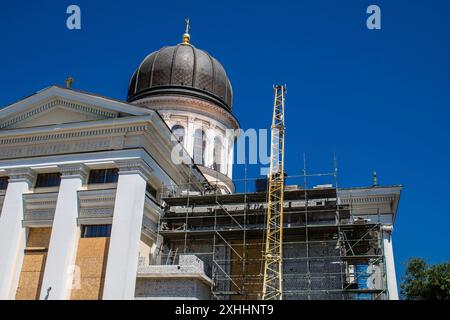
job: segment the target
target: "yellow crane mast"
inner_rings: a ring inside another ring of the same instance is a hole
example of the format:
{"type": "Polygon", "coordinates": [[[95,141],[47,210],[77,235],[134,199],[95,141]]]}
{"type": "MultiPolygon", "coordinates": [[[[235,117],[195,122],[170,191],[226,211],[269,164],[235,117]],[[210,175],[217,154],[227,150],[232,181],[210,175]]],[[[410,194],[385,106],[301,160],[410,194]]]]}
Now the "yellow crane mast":
{"type": "Polygon", "coordinates": [[[286,85],[276,85],[274,88],[274,107],[271,131],[271,144],[270,165],[268,185],[268,203],[264,259],[264,275],[262,300],[282,300],[283,294],[283,273],[282,258],[283,236],[283,215],[284,193],[284,136],[285,132],[284,115],[284,104],[286,89],[286,85]]]}

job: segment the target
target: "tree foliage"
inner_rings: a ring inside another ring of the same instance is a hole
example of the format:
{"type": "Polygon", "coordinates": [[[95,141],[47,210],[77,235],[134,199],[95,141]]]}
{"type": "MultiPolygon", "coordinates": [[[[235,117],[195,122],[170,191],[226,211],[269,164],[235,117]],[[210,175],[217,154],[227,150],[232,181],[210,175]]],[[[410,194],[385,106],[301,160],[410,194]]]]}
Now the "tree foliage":
{"type": "Polygon", "coordinates": [[[410,300],[450,300],[450,263],[445,263],[432,265],[428,265],[424,259],[420,258],[411,258],[406,264],[405,277],[404,275],[401,287],[401,293],[404,298],[410,300]]]}

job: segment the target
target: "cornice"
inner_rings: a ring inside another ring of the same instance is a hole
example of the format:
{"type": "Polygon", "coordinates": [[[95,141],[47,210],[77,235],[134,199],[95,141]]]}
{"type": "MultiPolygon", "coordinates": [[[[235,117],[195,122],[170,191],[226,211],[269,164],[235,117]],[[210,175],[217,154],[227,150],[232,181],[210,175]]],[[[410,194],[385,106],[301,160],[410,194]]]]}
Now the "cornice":
{"type": "Polygon", "coordinates": [[[395,200],[395,196],[393,195],[368,195],[364,196],[348,196],[340,197],[341,203],[344,204],[356,204],[360,205],[378,203],[389,203],[395,200]]]}
{"type": "Polygon", "coordinates": [[[195,112],[196,111],[209,116],[219,122],[230,128],[237,129],[239,128],[239,124],[236,118],[231,113],[212,103],[203,100],[190,97],[176,96],[159,96],[157,97],[149,97],[133,102],[136,105],[149,108],[156,110],[173,109],[179,109],[185,111],[195,112]]]}
{"type": "Polygon", "coordinates": [[[57,203],[58,192],[53,192],[49,193],[24,194],[23,197],[24,215],[23,226],[51,226],[53,221],[57,203]]]}
{"type": "MultiPolygon", "coordinates": [[[[109,151],[140,148],[153,158],[172,181],[181,181],[188,180],[190,170],[185,166],[175,166],[170,160],[171,151],[175,142],[171,141],[171,133],[161,118],[153,111],[147,115],[86,122],[60,125],[53,125],[35,128],[5,130],[0,133],[0,160],[6,161],[34,157],[38,157],[109,151]]],[[[200,172],[196,177],[202,179],[200,172]]]]}
{"type": "Polygon", "coordinates": [[[64,132],[58,133],[44,133],[19,137],[14,137],[0,138],[0,145],[16,144],[25,143],[33,143],[52,140],[61,140],[78,138],[87,138],[97,136],[107,135],[124,134],[133,132],[146,131],[150,126],[143,124],[135,124],[125,125],[118,127],[93,128],[95,129],[79,127],[81,128],[73,128],[73,131],[64,132]]]}
{"type": "Polygon", "coordinates": [[[64,99],[60,97],[53,97],[47,101],[35,107],[33,107],[26,111],[11,116],[0,122],[0,129],[4,129],[22,121],[29,121],[42,112],[49,111],[58,106],[62,106],[62,107],[86,114],[94,115],[100,118],[115,118],[118,116],[118,112],[108,111],[93,105],[78,103],[64,99]]]}
{"type": "MultiPolygon", "coordinates": [[[[235,186],[231,178],[220,172],[214,170],[214,169],[207,167],[198,165],[199,168],[203,173],[208,175],[214,178],[219,182],[220,182],[224,183],[226,187],[230,190],[231,194],[235,192],[235,186]]],[[[214,185],[214,181],[210,181],[211,185],[214,185]]]]}
{"type": "Polygon", "coordinates": [[[159,221],[159,219],[163,214],[163,210],[159,207],[147,196],[145,197],[144,210],[144,216],[148,219],[155,222],[159,221]]]}
{"type": "Polygon", "coordinates": [[[108,222],[112,219],[114,210],[114,206],[116,194],[116,189],[98,189],[96,190],[86,190],[78,191],[79,211],[78,223],[81,224],[88,223],[97,224],[103,222],[108,222]]]}

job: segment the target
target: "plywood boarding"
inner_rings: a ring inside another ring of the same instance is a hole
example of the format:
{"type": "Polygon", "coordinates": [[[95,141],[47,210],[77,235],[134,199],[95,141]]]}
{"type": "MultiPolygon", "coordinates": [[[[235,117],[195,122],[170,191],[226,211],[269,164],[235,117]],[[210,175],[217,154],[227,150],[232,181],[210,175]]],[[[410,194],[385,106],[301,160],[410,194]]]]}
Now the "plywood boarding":
{"type": "Polygon", "coordinates": [[[97,238],[81,238],[79,241],[76,260],[76,264],[79,268],[80,272],[80,279],[78,288],[76,285],[76,281],[74,282],[75,286],[71,292],[71,300],[98,300],[102,298],[103,293],[104,281],[110,238],[102,237],[97,238]]]}
{"type": "Polygon", "coordinates": [[[24,258],[20,275],[19,284],[16,293],[16,300],[35,300],[39,299],[44,272],[45,268],[45,264],[47,256],[51,233],[51,228],[31,228],[28,234],[24,258]]]}

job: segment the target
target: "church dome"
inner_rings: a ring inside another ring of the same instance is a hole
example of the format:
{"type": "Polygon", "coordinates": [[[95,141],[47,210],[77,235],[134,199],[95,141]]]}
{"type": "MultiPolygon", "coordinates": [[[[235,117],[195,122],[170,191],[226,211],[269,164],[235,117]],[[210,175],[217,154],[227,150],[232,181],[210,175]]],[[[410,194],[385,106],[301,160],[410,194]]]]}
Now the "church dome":
{"type": "MultiPolygon", "coordinates": [[[[152,53],[145,58],[134,73],[130,81],[127,100],[130,102],[150,96],[173,94],[178,95],[191,96],[212,101],[231,113],[232,107],[232,89],[231,84],[222,65],[213,57],[205,51],[196,48],[189,43],[189,38],[182,38],[186,41],[175,46],[166,46],[152,53]]],[[[183,36],[190,36],[187,33],[183,36]]]]}

